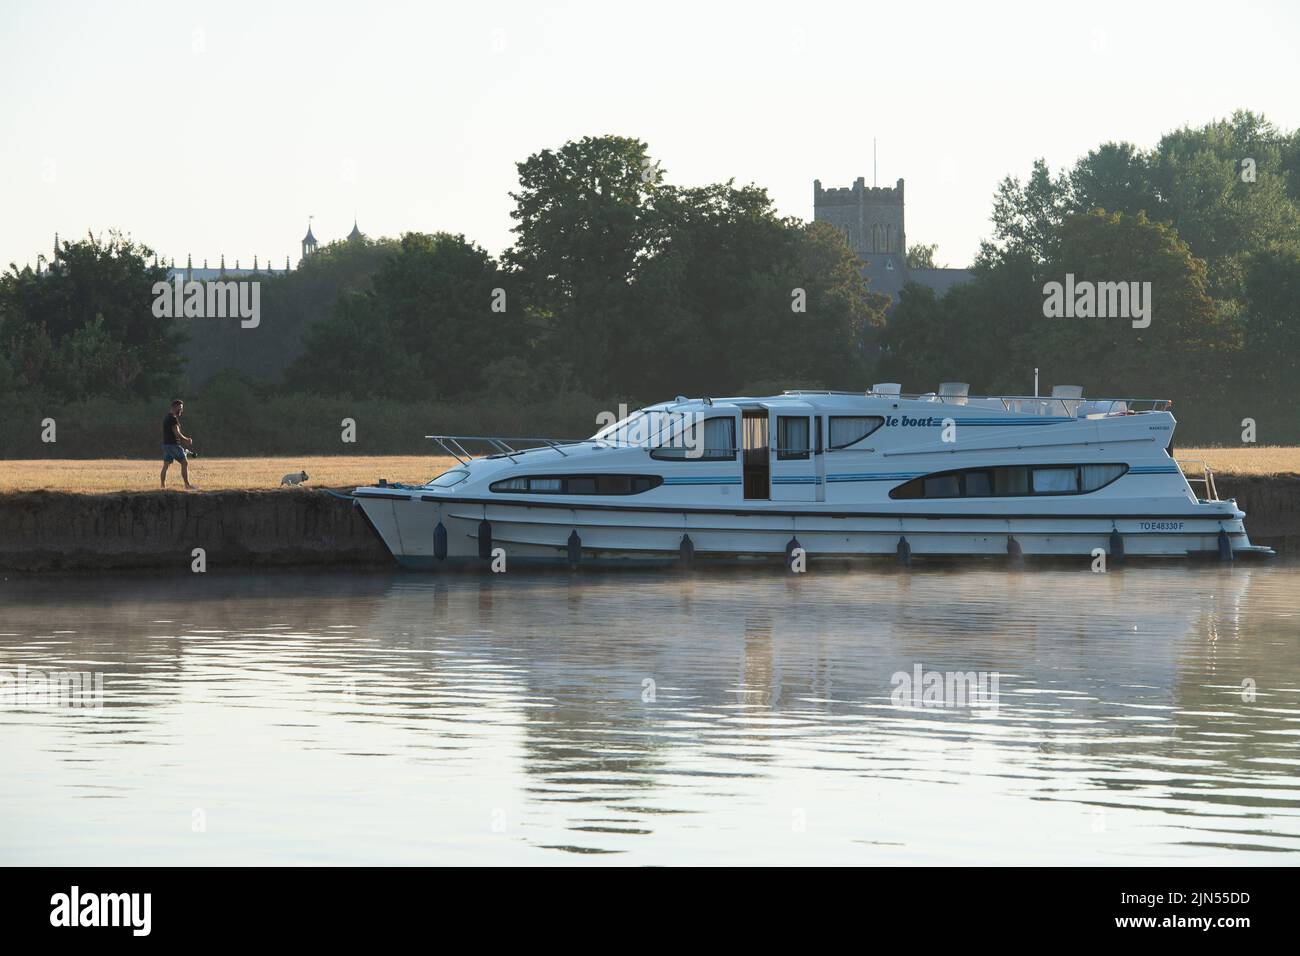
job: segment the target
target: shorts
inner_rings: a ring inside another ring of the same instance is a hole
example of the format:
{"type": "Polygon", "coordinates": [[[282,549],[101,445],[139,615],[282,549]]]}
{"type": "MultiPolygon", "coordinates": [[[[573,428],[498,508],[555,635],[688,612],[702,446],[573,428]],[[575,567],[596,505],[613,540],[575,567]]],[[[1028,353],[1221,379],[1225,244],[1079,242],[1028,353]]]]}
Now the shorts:
{"type": "Polygon", "coordinates": [[[186,459],[186,454],[184,450],[181,446],[174,444],[162,444],[162,449],[163,463],[169,463],[174,460],[184,462],[186,459]]]}

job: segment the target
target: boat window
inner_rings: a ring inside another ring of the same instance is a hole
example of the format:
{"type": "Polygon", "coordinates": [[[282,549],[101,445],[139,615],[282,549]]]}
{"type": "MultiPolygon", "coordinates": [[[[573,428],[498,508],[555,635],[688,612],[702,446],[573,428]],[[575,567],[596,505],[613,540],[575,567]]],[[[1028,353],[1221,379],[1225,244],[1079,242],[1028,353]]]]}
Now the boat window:
{"type": "Polygon", "coordinates": [[[442,474],[428,482],[426,486],[441,487],[450,487],[465,481],[469,476],[468,470],[462,469],[453,469],[442,474]]]}
{"type": "Polygon", "coordinates": [[[713,460],[724,459],[733,459],[736,451],[735,428],[735,420],[731,417],[715,417],[706,420],[704,430],[704,457],[713,460]]]}
{"type": "Polygon", "coordinates": [[[560,475],[556,476],[518,476],[500,480],[491,484],[490,490],[494,492],[505,492],[545,494],[606,495],[626,495],[642,493],[662,484],[662,477],[654,475],[560,475]]]}
{"type": "Polygon", "coordinates": [[[829,416],[829,434],[828,449],[833,450],[844,449],[862,440],[883,425],[884,419],[878,416],[829,416]]]}
{"type": "Polygon", "coordinates": [[[963,495],[970,497],[986,497],[992,495],[992,481],[988,471],[977,471],[971,470],[962,475],[963,489],[963,495]]]}
{"type": "Polygon", "coordinates": [[[993,469],[994,479],[994,486],[993,495],[1000,496],[1024,495],[1028,493],[1028,468],[1020,466],[1002,467],[993,469]]]}
{"type": "Polygon", "coordinates": [[[711,461],[734,460],[736,455],[735,417],[714,416],[703,421],[702,428],[697,420],[673,435],[671,443],[652,449],[651,456],[657,459],[670,460],[711,461]]]}
{"type": "Polygon", "coordinates": [[[777,457],[781,460],[808,460],[810,453],[810,437],[809,418],[802,416],[798,417],[778,416],[777,423],[777,457]]]}
{"type": "Polygon", "coordinates": [[[1126,471],[1126,466],[1115,464],[1103,464],[1099,465],[1081,465],[1081,475],[1080,484],[1081,490],[1087,492],[1103,487],[1121,476],[1126,471]]]}
{"type": "Polygon", "coordinates": [[[960,495],[960,477],[957,473],[924,478],[922,497],[931,498],[937,498],[956,497],[960,495]]]}
{"type": "Polygon", "coordinates": [[[1106,486],[1127,472],[1128,465],[1109,463],[1096,465],[1079,465],[999,466],[953,470],[917,477],[890,490],[891,499],[977,497],[1005,497],[1035,495],[1062,495],[1088,493],[1106,486]]]}
{"type": "Polygon", "coordinates": [[[1078,469],[1074,466],[1066,467],[1038,467],[1033,469],[1033,489],[1035,494],[1047,493],[1051,494],[1072,493],[1078,491],[1078,469]]]}

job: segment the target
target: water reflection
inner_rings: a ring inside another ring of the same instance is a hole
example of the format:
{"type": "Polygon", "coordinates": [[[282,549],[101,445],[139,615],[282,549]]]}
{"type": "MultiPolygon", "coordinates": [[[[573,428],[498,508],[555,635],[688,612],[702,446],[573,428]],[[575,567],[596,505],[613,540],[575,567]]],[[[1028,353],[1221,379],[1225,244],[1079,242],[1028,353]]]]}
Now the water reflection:
{"type": "Polygon", "coordinates": [[[906,573],[513,574],[487,577],[298,574],[14,579],[0,583],[0,669],[102,670],[106,694],[100,714],[13,705],[0,710],[0,862],[577,862],[592,856],[619,862],[1288,862],[1300,843],[1300,663],[1294,602],[1300,567],[1144,568],[1112,572],[974,570],[906,573]],[[925,671],[996,674],[998,707],[899,708],[891,700],[894,674],[925,671]]]}

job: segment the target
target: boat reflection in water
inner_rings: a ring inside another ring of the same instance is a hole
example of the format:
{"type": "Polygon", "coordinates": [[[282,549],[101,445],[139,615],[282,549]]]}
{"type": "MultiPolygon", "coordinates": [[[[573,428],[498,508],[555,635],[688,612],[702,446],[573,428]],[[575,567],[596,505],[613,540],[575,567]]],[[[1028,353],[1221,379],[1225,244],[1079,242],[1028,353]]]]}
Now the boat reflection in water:
{"type": "Polygon", "coordinates": [[[4,862],[550,862],[595,856],[625,862],[1284,862],[1299,845],[1300,669],[1294,602],[1300,567],[1159,567],[1094,574],[1084,570],[776,573],[516,573],[476,576],[204,575],[163,583],[135,577],[5,582],[0,666],[103,671],[105,704],[98,714],[27,707],[0,709],[4,862]],[[895,689],[917,672],[944,682],[934,706],[899,706],[895,689]],[[995,701],[953,701],[949,674],[994,677],[995,701]]]}

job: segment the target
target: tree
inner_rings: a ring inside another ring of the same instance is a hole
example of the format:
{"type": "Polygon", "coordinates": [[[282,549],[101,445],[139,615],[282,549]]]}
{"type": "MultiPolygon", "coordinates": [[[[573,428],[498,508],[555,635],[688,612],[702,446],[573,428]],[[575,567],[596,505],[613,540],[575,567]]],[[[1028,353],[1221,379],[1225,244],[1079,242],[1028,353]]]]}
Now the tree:
{"type": "Polygon", "coordinates": [[[973,282],[953,287],[941,298],[931,289],[913,282],[905,284],[882,335],[882,355],[875,374],[878,380],[898,381],[913,392],[933,391],[942,381],[966,381],[979,393],[1027,393],[1035,357],[1034,341],[1041,332],[1041,295],[1033,265],[1026,256],[1005,259],[992,268],[978,273],[973,282]]]}
{"type": "Polygon", "coordinates": [[[906,265],[908,269],[930,269],[937,268],[935,257],[937,250],[937,244],[910,244],[906,252],[906,265]]]}
{"type": "Polygon", "coordinates": [[[1163,209],[1152,182],[1149,156],[1130,143],[1108,142],[1081,158],[1068,175],[1069,190],[1068,207],[1074,213],[1089,213],[1097,209],[1133,215],[1143,211],[1152,219],[1163,219],[1163,209]]]}
{"type": "Polygon", "coordinates": [[[635,395],[728,393],[756,383],[859,386],[865,373],[862,360],[863,340],[882,324],[887,297],[869,294],[856,258],[840,232],[821,222],[807,225],[777,215],[764,189],[727,183],[695,188],[662,187],[652,206],[660,237],[657,247],[639,264],[632,287],[636,297],[637,320],[629,337],[615,343],[610,362],[635,395]]]}
{"type": "Polygon", "coordinates": [[[1170,224],[1150,221],[1143,212],[1135,216],[1097,212],[1069,217],[1063,224],[1059,252],[1048,274],[1061,281],[1070,273],[1076,282],[1136,284],[1138,293],[1149,287],[1150,326],[1136,329],[1130,317],[1063,319],[1042,319],[1041,350],[1048,359],[1076,369],[1072,381],[1090,388],[1137,394],[1154,389],[1163,394],[1185,394],[1202,388],[1217,356],[1220,362],[1234,342],[1234,332],[1208,293],[1206,263],[1195,257],[1170,224]]]}
{"type": "Polygon", "coordinates": [[[827,223],[814,223],[797,227],[795,239],[795,276],[808,293],[808,317],[797,349],[792,352],[773,341],[775,365],[779,371],[793,358],[795,371],[802,374],[806,385],[857,390],[863,386],[867,371],[864,362],[864,349],[874,349],[883,331],[890,302],[889,296],[871,291],[860,270],[860,261],[840,230],[827,223]]]}
{"type": "Polygon", "coordinates": [[[1071,209],[1071,197],[1068,179],[1063,173],[1053,177],[1045,161],[1040,158],[1034,162],[1030,178],[1023,184],[1013,177],[1006,177],[999,185],[995,194],[992,218],[994,239],[982,241],[977,266],[986,268],[999,260],[1028,256],[1032,261],[1041,263],[1052,258],[1056,252],[1056,241],[1060,224],[1071,209]]]}
{"type": "Polygon", "coordinates": [[[265,383],[280,382],[287,368],[303,353],[305,330],[329,316],[337,302],[352,292],[368,289],[381,263],[398,253],[399,241],[389,238],[375,240],[364,238],[331,242],[303,259],[294,270],[260,273],[248,277],[260,282],[261,324],[254,330],[242,329],[238,323],[201,320],[180,320],[177,324],[187,329],[189,338],[184,348],[190,380],[197,386],[224,370],[233,369],[243,376],[265,383]]]}
{"type": "Polygon", "coordinates": [[[1262,375],[1271,382],[1293,389],[1300,375],[1300,247],[1280,246],[1251,255],[1246,265],[1245,282],[1248,304],[1244,317],[1244,345],[1241,363],[1246,374],[1257,379],[1262,375]]]}
{"type": "Polygon", "coordinates": [[[862,342],[870,329],[883,323],[884,297],[869,296],[853,255],[840,236],[820,223],[813,228],[778,216],[763,188],[723,183],[690,188],[664,183],[643,142],[622,137],[587,138],[533,155],[519,165],[521,189],[514,194],[517,243],[504,257],[524,291],[528,313],[550,331],[550,354],[593,394],[655,397],[678,393],[716,393],[761,380],[860,382],[862,342]]]}
{"type": "Polygon", "coordinates": [[[1142,213],[1132,216],[1099,212],[1065,215],[1051,237],[1052,259],[1040,263],[1027,254],[1016,257],[1006,255],[940,299],[932,291],[913,284],[906,285],[886,329],[882,376],[915,383],[918,390],[932,389],[942,380],[968,380],[981,391],[1025,393],[1034,367],[1039,367],[1045,381],[1083,385],[1088,394],[1184,395],[1200,390],[1233,342],[1233,330],[1207,292],[1205,263],[1194,257],[1169,224],[1152,222],[1142,213]],[[1045,282],[1063,281],[1068,272],[1076,283],[1121,282],[1150,283],[1151,325],[1144,329],[1134,328],[1132,317],[1062,318],[1045,316],[1045,282]]]}
{"type": "Polygon", "coordinates": [[[411,397],[428,398],[431,389],[433,369],[421,388],[420,368],[415,354],[407,349],[396,322],[386,313],[373,293],[353,291],[342,296],[328,318],[308,328],[304,335],[304,352],[286,371],[286,384],[292,390],[321,395],[346,395],[354,398],[395,397],[405,394],[411,397]]]}
{"type": "Polygon", "coordinates": [[[1155,149],[1150,163],[1152,180],[1169,219],[1195,255],[1207,261],[1212,292],[1219,298],[1234,299],[1242,295],[1244,256],[1275,244],[1300,242],[1300,208],[1291,194],[1286,158],[1291,145],[1270,121],[1247,111],[1237,111],[1230,119],[1216,121],[1197,129],[1185,128],[1164,135],[1155,149]]]}
{"type": "Polygon", "coordinates": [[[154,251],[113,230],[107,240],[91,235],[85,240],[62,243],[55,261],[41,274],[12,266],[0,279],[0,339],[16,361],[19,387],[61,392],[60,398],[73,399],[93,395],[124,396],[153,396],[175,385],[181,361],[178,351],[182,336],[170,319],[153,315],[154,284],[166,280],[166,268],[148,263],[154,251]]]}
{"type": "Polygon", "coordinates": [[[349,292],[339,300],[331,317],[307,329],[304,353],[290,368],[286,376],[290,387],[323,394],[343,392],[358,397],[456,398],[483,390],[492,384],[485,378],[486,365],[519,349],[521,320],[509,313],[509,282],[490,255],[460,235],[408,233],[402,237],[399,253],[385,260],[374,277],[371,290],[349,292]],[[496,302],[504,303],[505,313],[492,309],[496,302]]]}
{"type": "Polygon", "coordinates": [[[617,379],[606,362],[615,341],[629,334],[633,305],[630,285],[638,262],[654,244],[654,225],[648,205],[663,172],[651,163],[644,142],[622,136],[601,136],[568,142],[558,150],[543,150],[518,164],[520,187],[513,197],[516,242],[503,259],[517,274],[527,309],[550,329],[554,356],[571,367],[577,379],[601,394],[609,392],[617,379]]]}

